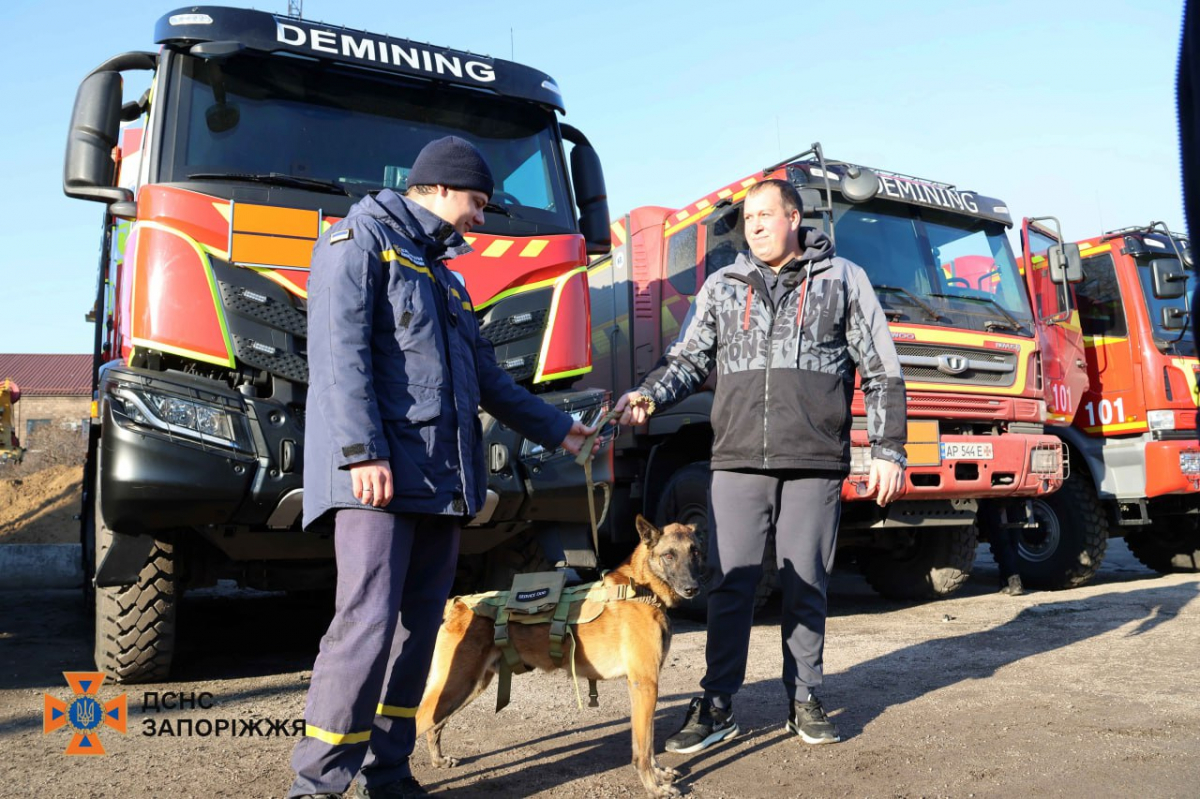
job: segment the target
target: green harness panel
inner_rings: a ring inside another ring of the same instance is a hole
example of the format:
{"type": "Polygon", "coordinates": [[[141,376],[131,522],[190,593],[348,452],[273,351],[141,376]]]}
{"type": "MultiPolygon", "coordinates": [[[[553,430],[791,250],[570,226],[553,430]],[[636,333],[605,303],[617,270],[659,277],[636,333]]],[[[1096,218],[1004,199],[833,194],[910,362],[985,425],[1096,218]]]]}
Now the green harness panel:
{"type": "MultiPolygon", "coordinates": [[[[568,587],[563,586],[564,572],[541,572],[515,575],[513,586],[509,591],[495,591],[458,597],[453,600],[464,604],[476,614],[493,620],[495,625],[495,642],[503,657],[498,675],[497,713],[510,702],[511,674],[521,674],[529,670],[512,644],[508,632],[510,623],[531,625],[550,623],[549,652],[556,665],[563,667],[564,642],[568,642],[572,681],[576,688],[577,700],[582,709],[574,663],[575,639],[571,627],[593,621],[602,614],[608,602],[642,598],[632,584],[614,585],[597,582],[568,587]]],[[[598,707],[598,692],[595,680],[589,680],[589,707],[598,707]]]]}

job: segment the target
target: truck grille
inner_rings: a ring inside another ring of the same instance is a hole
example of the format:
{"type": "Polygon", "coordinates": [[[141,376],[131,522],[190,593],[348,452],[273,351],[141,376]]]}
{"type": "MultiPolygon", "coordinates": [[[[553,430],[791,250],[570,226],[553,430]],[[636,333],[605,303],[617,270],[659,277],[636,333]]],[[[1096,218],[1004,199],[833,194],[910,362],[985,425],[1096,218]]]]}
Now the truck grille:
{"type": "Polygon", "coordinates": [[[542,333],[545,327],[548,314],[548,310],[540,309],[512,316],[506,316],[487,322],[481,326],[480,333],[494,345],[498,346],[524,338],[529,338],[542,333]]]}
{"type": "Polygon", "coordinates": [[[234,333],[232,337],[238,359],[245,363],[291,381],[307,384],[309,376],[307,363],[302,356],[234,333]]]}
{"type": "Polygon", "coordinates": [[[1015,383],[1017,371],[1017,353],[991,350],[905,343],[897,343],[896,348],[901,364],[903,377],[908,381],[965,385],[1011,386],[1015,383]]]}
{"type": "Polygon", "coordinates": [[[282,330],[296,337],[305,338],[307,334],[305,314],[293,307],[270,297],[218,280],[223,302],[227,309],[242,316],[259,321],[273,328],[282,330]]]}

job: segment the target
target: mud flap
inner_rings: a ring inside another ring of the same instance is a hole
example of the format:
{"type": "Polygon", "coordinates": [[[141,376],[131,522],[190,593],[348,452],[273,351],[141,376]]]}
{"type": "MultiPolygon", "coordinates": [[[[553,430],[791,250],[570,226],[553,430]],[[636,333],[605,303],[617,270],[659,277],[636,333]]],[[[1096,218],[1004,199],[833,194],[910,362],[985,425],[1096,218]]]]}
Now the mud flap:
{"type": "Polygon", "coordinates": [[[99,588],[127,586],[137,582],[141,571],[149,559],[154,543],[154,537],[145,533],[135,535],[113,532],[112,542],[103,559],[96,569],[95,584],[99,588]]]}

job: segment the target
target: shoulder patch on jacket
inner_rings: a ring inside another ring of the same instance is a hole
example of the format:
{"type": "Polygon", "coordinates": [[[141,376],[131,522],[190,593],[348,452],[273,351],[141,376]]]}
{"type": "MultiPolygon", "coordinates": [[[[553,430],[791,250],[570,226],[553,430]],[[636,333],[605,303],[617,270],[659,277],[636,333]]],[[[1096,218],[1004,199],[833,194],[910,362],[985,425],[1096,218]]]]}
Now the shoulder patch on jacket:
{"type": "Polygon", "coordinates": [[[348,228],[332,234],[329,240],[331,244],[334,244],[353,239],[353,229],[348,228]]]}

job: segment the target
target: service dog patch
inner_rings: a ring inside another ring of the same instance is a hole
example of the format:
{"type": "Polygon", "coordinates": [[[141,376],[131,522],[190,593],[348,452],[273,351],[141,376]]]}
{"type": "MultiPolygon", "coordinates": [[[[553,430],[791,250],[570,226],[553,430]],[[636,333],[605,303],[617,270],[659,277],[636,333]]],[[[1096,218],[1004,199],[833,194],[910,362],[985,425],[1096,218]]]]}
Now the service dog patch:
{"type": "Polygon", "coordinates": [[[547,597],[550,593],[550,588],[544,588],[532,591],[519,592],[515,595],[518,602],[526,602],[538,600],[547,597]]]}

